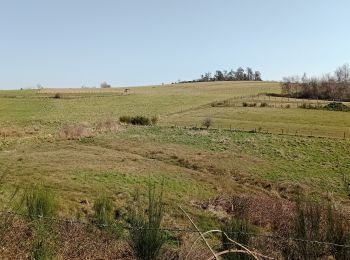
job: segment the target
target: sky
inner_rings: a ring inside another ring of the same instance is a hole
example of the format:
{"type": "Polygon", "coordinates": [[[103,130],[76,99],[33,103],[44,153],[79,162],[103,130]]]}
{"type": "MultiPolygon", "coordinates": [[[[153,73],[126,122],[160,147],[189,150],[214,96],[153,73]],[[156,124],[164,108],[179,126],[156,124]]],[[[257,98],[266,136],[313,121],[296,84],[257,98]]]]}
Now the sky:
{"type": "Polygon", "coordinates": [[[249,67],[261,71],[264,80],[280,80],[282,77],[306,72],[311,76],[333,71],[338,66],[350,62],[350,1],[344,0],[146,0],[0,0],[0,89],[13,89],[35,87],[38,83],[45,87],[67,87],[98,86],[105,81],[114,86],[126,86],[158,84],[199,78],[200,74],[210,71],[235,69],[240,66],[249,67]]]}

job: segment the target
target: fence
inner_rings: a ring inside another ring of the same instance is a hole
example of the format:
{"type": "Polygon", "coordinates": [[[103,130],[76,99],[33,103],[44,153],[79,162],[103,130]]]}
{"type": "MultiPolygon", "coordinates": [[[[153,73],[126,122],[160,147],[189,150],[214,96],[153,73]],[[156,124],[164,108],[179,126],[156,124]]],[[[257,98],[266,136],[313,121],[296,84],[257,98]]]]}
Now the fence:
{"type": "Polygon", "coordinates": [[[343,139],[346,140],[350,139],[350,133],[345,132],[341,132],[336,135],[334,133],[324,134],[316,134],[314,130],[293,130],[281,128],[280,131],[274,129],[252,128],[233,128],[231,124],[228,128],[223,125],[217,124],[217,128],[216,126],[208,128],[209,129],[197,125],[189,126],[177,125],[163,126],[161,127],[178,128],[197,130],[206,130],[220,132],[218,131],[231,132],[252,133],[269,135],[274,134],[286,136],[310,137],[317,138],[343,139]]]}
{"type": "MultiPolygon", "coordinates": [[[[255,259],[275,259],[269,256],[275,256],[271,251],[273,247],[278,248],[284,246],[289,243],[292,242],[304,244],[309,244],[316,247],[318,246],[331,247],[337,250],[344,250],[348,253],[350,253],[350,245],[327,242],[327,241],[310,240],[293,237],[287,237],[270,233],[255,233],[239,231],[228,231],[224,234],[231,237],[239,235],[240,236],[247,236],[256,241],[255,246],[260,245],[257,249],[260,253],[255,252],[259,257],[255,259]]],[[[194,240],[189,241],[192,246],[186,250],[195,250],[194,245],[200,241],[200,237],[205,237],[204,241],[210,237],[208,236],[214,233],[223,233],[221,230],[203,230],[188,228],[171,228],[167,227],[155,228],[140,227],[136,228],[126,225],[120,226],[124,231],[151,230],[155,230],[163,232],[181,234],[194,235],[194,240]]],[[[76,219],[58,218],[34,216],[52,225],[54,223],[63,224],[65,228],[69,229],[75,225],[78,225],[83,227],[90,228],[92,224],[91,222],[84,222],[76,219]]],[[[28,215],[21,213],[9,211],[0,211],[0,215],[4,215],[24,218],[30,217],[28,215]]],[[[100,225],[94,224],[98,228],[105,229],[115,225],[100,225]]],[[[178,235],[173,236],[179,239],[178,235]]],[[[181,241],[179,241],[178,246],[180,246],[181,241]]],[[[204,244],[202,250],[206,248],[204,244]]],[[[233,246],[235,243],[231,243],[233,246]]],[[[189,252],[185,254],[189,255],[189,252]]],[[[9,226],[10,230],[11,226],[9,226]]]]}

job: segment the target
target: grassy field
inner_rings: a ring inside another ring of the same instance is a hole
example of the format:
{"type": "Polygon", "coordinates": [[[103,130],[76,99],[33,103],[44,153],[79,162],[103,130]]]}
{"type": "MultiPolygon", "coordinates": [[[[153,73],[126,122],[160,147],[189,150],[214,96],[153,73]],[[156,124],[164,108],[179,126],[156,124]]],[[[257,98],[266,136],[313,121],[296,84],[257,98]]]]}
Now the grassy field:
{"type": "MultiPolygon", "coordinates": [[[[270,97],[265,93],[280,93],[279,83],[263,82],[222,82],[217,83],[182,84],[131,88],[126,92],[122,89],[54,89],[11,91],[0,91],[0,172],[4,175],[0,193],[0,204],[4,205],[16,188],[20,188],[15,205],[20,203],[22,194],[35,185],[41,185],[51,190],[60,204],[59,214],[64,217],[86,219],[92,214],[94,200],[102,194],[112,198],[122,216],[136,189],[146,194],[148,181],[164,185],[166,209],[165,226],[180,227],[189,223],[179,210],[178,205],[185,207],[201,229],[217,228],[225,216],[224,202],[239,195],[257,200],[254,207],[275,201],[290,202],[302,195],[311,200],[333,202],[345,209],[350,207],[348,184],[343,180],[350,177],[350,113],[298,108],[302,103],[319,103],[311,100],[307,101],[270,97]],[[157,126],[132,126],[117,123],[114,127],[101,130],[98,126],[117,121],[121,115],[160,116],[157,126]],[[88,128],[89,133],[70,141],[62,135],[66,125],[88,128]],[[209,129],[199,128],[206,117],[212,118],[213,124],[209,129]],[[54,98],[58,92],[60,98],[54,98]],[[266,202],[258,202],[264,198],[266,202]]],[[[270,218],[269,211],[256,216],[258,226],[262,219],[270,218]]],[[[262,227],[270,229],[270,224],[262,227]]]]}
{"type": "Polygon", "coordinates": [[[350,140],[342,140],[343,135],[350,136],[350,113],[294,108],[281,108],[280,103],[297,101],[276,100],[266,97],[261,93],[276,93],[280,92],[278,83],[260,82],[221,82],[132,88],[126,94],[123,89],[97,90],[82,89],[76,90],[55,89],[12,91],[0,91],[0,151],[0,167],[7,175],[9,186],[42,183],[55,190],[59,195],[65,214],[75,214],[79,209],[79,202],[85,198],[91,200],[102,191],[109,193],[122,203],[126,201],[131,191],[151,178],[158,180],[164,177],[169,198],[174,204],[197,200],[203,200],[216,196],[249,192],[273,192],[278,196],[290,196],[297,189],[319,198],[327,196],[331,193],[347,202],[341,176],[350,168],[350,140]],[[59,138],[58,133],[65,124],[83,123],[92,124],[108,119],[117,119],[122,115],[160,115],[160,122],[158,127],[121,127],[117,132],[96,134],[91,138],[70,141],[59,138]],[[208,130],[194,130],[171,126],[199,126],[205,117],[212,117],[214,127],[250,130],[256,129],[258,133],[208,130]],[[232,98],[234,105],[214,108],[211,103],[232,98]],[[257,102],[257,107],[242,107],[241,102],[257,102]],[[337,139],[308,137],[309,135],[341,137],[337,139]],[[270,102],[272,106],[260,107],[261,102],[270,102]],[[61,99],[52,98],[55,93],[60,93],[61,99]],[[266,131],[279,134],[283,132],[288,135],[265,134],[266,131]]]}

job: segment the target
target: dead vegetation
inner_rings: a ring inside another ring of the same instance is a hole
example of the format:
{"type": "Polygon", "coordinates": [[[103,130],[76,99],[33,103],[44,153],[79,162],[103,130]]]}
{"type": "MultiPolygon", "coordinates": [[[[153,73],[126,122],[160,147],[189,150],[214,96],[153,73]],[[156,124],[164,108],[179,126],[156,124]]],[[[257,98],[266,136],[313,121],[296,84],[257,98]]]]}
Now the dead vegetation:
{"type": "MultiPolygon", "coordinates": [[[[86,226],[78,223],[69,222],[61,223],[56,223],[52,222],[53,227],[57,233],[57,250],[54,255],[62,257],[62,259],[135,259],[128,244],[122,240],[106,240],[98,229],[91,230],[89,231],[86,226]]],[[[19,218],[16,218],[13,223],[11,229],[6,233],[1,242],[0,253],[2,259],[26,259],[31,258],[34,245],[34,234],[29,224],[19,218]]]]}
{"type": "Polygon", "coordinates": [[[92,127],[85,123],[86,124],[80,123],[82,124],[66,125],[60,130],[59,134],[60,138],[70,140],[78,140],[85,137],[92,137],[93,135],[93,131],[92,127]]]}
{"type": "Polygon", "coordinates": [[[96,124],[95,128],[97,132],[102,133],[107,132],[111,132],[118,131],[120,128],[120,124],[116,121],[112,119],[106,119],[108,120],[101,121],[96,124]]]}
{"type": "Polygon", "coordinates": [[[120,130],[120,124],[116,121],[112,119],[108,119],[106,120],[100,121],[95,124],[95,125],[87,123],[83,123],[66,125],[59,131],[59,137],[63,139],[70,140],[79,140],[82,138],[87,138],[92,137],[97,133],[115,132],[119,130],[120,130]]]}

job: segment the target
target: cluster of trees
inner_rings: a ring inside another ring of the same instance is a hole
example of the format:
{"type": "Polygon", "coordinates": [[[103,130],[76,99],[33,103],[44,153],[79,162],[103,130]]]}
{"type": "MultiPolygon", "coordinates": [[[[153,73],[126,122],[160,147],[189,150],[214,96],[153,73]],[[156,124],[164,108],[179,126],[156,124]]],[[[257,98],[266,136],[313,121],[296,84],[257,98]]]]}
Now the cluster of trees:
{"type": "Polygon", "coordinates": [[[318,99],[332,100],[345,101],[350,101],[350,68],[349,64],[344,64],[336,69],[333,74],[329,73],[325,74],[320,77],[308,77],[306,73],[301,77],[295,76],[287,77],[283,78],[282,87],[282,92],[284,96],[299,98],[318,99]]]}
{"type": "Polygon", "coordinates": [[[204,74],[201,75],[199,79],[194,80],[190,81],[179,81],[179,83],[203,82],[216,81],[262,81],[261,73],[258,71],[253,71],[253,69],[249,67],[247,67],[245,71],[242,67],[240,67],[236,70],[231,69],[230,71],[224,70],[223,71],[219,70],[218,70],[214,73],[208,72],[204,74]]]}
{"type": "Polygon", "coordinates": [[[253,69],[249,67],[245,68],[247,69],[245,70],[241,67],[239,67],[236,71],[231,69],[230,71],[224,70],[225,71],[217,70],[213,75],[209,72],[202,75],[201,76],[197,81],[201,82],[214,81],[237,81],[241,80],[254,81],[261,81],[261,73],[258,71],[253,71],[253,69]]]}

